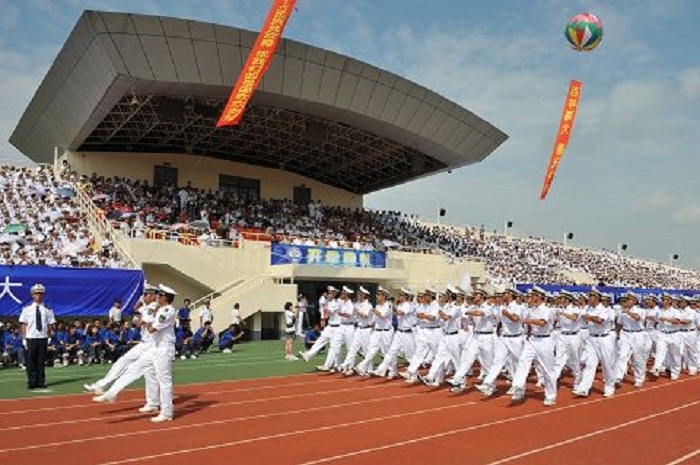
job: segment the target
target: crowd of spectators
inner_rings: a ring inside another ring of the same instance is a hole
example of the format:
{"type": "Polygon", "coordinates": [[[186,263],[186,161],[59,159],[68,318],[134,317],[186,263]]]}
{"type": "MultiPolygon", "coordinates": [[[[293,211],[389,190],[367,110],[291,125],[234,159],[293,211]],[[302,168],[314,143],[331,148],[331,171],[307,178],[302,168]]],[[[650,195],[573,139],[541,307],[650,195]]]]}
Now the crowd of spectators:
{"type": "Polygon", "coordinates": [[[75,200],[75,190],[72,183],[60,181],[54,177],[52,170],[44,167],[31,168],[25,167],[0,166],[0,265],[38,265],[84,267],[103,267],[118,268],[123,266],[112,249],[113,245],[106,241],[98,249],[95,245],[95,239],[90,233],[85,213],[80,210],[75,200]]]}

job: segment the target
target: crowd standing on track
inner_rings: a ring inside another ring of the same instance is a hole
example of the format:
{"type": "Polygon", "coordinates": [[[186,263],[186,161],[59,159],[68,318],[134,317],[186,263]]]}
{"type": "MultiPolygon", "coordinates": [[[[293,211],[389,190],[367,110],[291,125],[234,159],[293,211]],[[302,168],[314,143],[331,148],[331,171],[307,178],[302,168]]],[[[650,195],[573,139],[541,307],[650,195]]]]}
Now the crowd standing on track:
{"type": "MultiPolygon", "coordinates": [[[[643,294],[628,292],[615,302],[614,297],[593,287],[587,294],[566,292],[551,294],[535,285],[526,294],[511,286],[492,293],[481,287],[470,292],[451,286],[444,290],[429,289],[416,293],[405,287],[401,288],[395,306],[388,291],[379,286],[372,305],[368,290],[362,287],[356,292],[348,286],[329,286],[319,302],[323,312],[322,331],[317,326],[305,341],[305,350],[298,354],[306,363],[328,347],[324,363],[316,367],[317,371],[341,373],[345,376],[382,377],[392,381],[399,375],[409,384],[422,383],[434,389],[447,382],[455,394],[470,388],[467,378],[476,378],[472,384],[485,398],[494,395],[498,390],[497,379],[504,378],[513,403],[525,400],[527,382],[533,372],[536,376],[536,387],[544,388],[544,406],[555,406],[563,373],[570,373],[573,379],[571,391],[574,396],[589,397],[598,368],[603,373],[603,397],[613,397],[617,387],[629,376],[636,389],[666,373],[674,381],[684,372],[689,376],[696,376],[699,368],[700,295],[643,294]],[[397,361],[402,355],[406,367],[399,373],[397,361]],[[340,357],[344,346],[348,355],[340,357]],[[375,367],[377,355],[382,361],[375,367]]],[[[287,324],[290,335],[295,323],[292,308],[289,302],[287,324]]]]}

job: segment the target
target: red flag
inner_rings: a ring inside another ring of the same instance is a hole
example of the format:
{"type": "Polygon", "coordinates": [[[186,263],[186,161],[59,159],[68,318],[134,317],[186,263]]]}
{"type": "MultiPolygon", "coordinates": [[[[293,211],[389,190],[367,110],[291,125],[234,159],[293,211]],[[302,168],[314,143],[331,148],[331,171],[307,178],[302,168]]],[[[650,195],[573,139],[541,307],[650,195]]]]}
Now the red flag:
{"type": "Polygon", "coordinates": [[[545,199],[552,183],[561,159],[567,147],[574,124],[580,98],[582,83],[573,79],[570,84],[563,110],[558,132],[552,152],[549,165],[545,177],[544,182],[540,196],[541,201],[545,199]]]}
{"type": "Polygon", "coordinates": [[[239,124],[247,104],[268,68],[281,37],[285,26],[295,6],[296,0],[274,0],[273,4],[265,23],[250,53],[234,88],[218,122],[217,127],[239,124]]]}

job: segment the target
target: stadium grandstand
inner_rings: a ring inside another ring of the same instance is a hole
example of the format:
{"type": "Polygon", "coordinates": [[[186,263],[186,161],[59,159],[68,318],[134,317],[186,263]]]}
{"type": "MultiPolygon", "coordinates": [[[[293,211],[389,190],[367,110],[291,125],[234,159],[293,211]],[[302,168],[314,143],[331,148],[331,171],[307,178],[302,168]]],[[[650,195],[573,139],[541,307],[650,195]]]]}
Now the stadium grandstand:
{"type": "Polygon", "coordinates": [[[209,300],[217,322],[227,323],[236,302],[254,337],[280,337],[282,304],[304,293],[312,305],[328,283],[352,283],[374,289],[378,284],[391,289],[475,282],[499,285],[530,283],[569,285],[602,283],[613,286],[682,289],[700,289],[699,273],[611,253],[584,249],[538,239],[507,237],[470,227],[434,225],[402,212],[364,210],[363,195],[417,179],[482,161],[508,139],[505,133],[466,109],[402,77],[354,59],[291,40],[284,39],[240,126],[216,129],[216,120],[256,36],[252,31],[176,18],[87,11],[81,16],[13,132],[10,142],[41,167],[35,168],[2,168],[0,180],[3,190],[2,225],[7,232],[2,255],[3,264],[141,269],[149,282],[167,282],[179,290],[179,298],[191,297],[195,308],[209,300]]]}

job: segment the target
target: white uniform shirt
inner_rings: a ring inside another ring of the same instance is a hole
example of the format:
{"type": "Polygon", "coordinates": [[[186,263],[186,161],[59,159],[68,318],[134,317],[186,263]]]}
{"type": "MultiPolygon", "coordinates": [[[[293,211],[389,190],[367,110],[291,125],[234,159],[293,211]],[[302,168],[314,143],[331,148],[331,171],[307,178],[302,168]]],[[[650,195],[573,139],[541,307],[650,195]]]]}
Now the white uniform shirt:
{"type": "Polygon", "coordinates": [[[686,309],[679,310],[680,316],[678,317],[682,320],[688,320],[689,323],[680,325],[680,328],[684,330],[689,330],[696,329],[697,325],[697,321],[698,315],[696,311],[689,307],[684,308],[686,309]]]}
{"type": "Polygon", "coordinates": [[[637,306],[633,306],[630,310],[630,312],[640,317],[638,321],[634,319],[625,313],[620,313],[617,319],[618,323],[622,326],[622,329],[627,331],[634,332],[639,332],[644,330],[645,326],[645,318],[646,314],[645,310],[637,306]]]}
{"type": "Polygon", "coordinates": [[[141,320],[145,323],[141,327],[141,343],[153,343],[154,339],[153,334],[148,331],[147,326],[148,323],[154,323],[156,318],[156,314],[158,310],[158,306],[157,302],[153,302],[149,304],[141,307],[141,320]]]}
{"type": "Polygon", "coordinates": [[[670,308],[668,309],[660,309],[657,315],[657,329],[662,332],[676,332],[679,328],[679,326],[666,322],[660,321],[660,318],[680,318],[680,314],[678,310],[674,308],[670,308]]]}
{"type": "Polygon", "coordinates": [[[380,316],[375,315],[375,321],[374,328],[377,330],[386,330],[392,328],[392,308],[390,302],[386,302],[383,304],[376,306],[376,310],[382,315],[380,316]]]}
{"type": "Polygon", "coordinates": [[[213,320],[213,313],[210,308],[202,306],[199,310],[199,316],[202,320],[202,325],[203,325],[207,322],[212,322],[213,320]]]}
{"type": "Polygon", "coordinates": [[[553,329],[554,319],[555,315],[554,311],[545,304],[541,304],[541,305],[528,311],[527,319],[545,320],[546,324],[543,326],[531,325],[531,336],[538,336],[550,335],[553,329]]]}
{"type": "Polygon", "coordinates": [[[423,312],[427,315],[435,317],[435,321],[425,321],[425,327],[430,328],[437,328],[441,327],[438,314],[439,305],[436,300],[431,302],[431,303],[424,307],[423,312]]]}
{"type": "Polygon", "coordinates": [[[349,299],[344,301],[339,299],[340,308],[339,313],[349,314],[351,316],[340,316],[341,324],[355,324],[354,306],[353,302],[349,299]]]}
{"type": "Polygon", "coordinates": [[[443,321],[443,330],[445,334],[450,334],[458,332],[461,324],[462,310],[461,306],[449,303],[442,308],[443,313],[447,314],[450,318],[449,320],[443,321]]]}
{"type": "Polygon", "coordinates": [[[416,307],[410,302],[405,302],[399,305],[398,310],[404,313],[404,315],[398,315],[397,317],[398,329],[406,331],[412,329],[415,324],[415,311],[416,307]]]}
{"type": "Polygon", "coordinates": [[[336,299],[327,301],[326,307],[328,311],[328,325],[339,325],[341,321],[341,318],[339,314],[340,308],[341,308],[340,301],[336,299]]]}
{"type": "Polygon", "coordinates": [[[319,310],[321,317],[321,318],[328,317],[323,313],[328,309],[326,309],[328,301],[327,297],[322,295],[319,299],[319,310]]]}
{"type": "Polygon", "coordinates": [[[608,333],[611,323],[614,323],[614,313],[612,309],[601,304],[598,304],[595,308],[589,307],[587,313],[588,315],[601,318],[604,320],[602,324],[598,324],[589,322],[588,330],[589,329],[591,335],[602,335],[608,333]]]}
{"type": "Polygon", "coordinates": [[[652,319],[646,319],[645,324],[647,331],[654,330],[656,329],[657,320],[659,308],[655,306],[655,307],[650,309],[648,308],[645,309],[646,317],[652,319]]]}
{"type": "Polygon", "coordinates": [[[32,303],[22,309],[19,319],[19,323],[26,324],[26,339],[35,339],[48,338],[48,326],[56,322],[53,311],[42,304],[38,304],[32,303]],[[37,305],[39,308],[39,312],[41,316],[42,328],[41,332],[38,330],[36,324],[36,311],[37,305]]]}
{"type": "Polygon", "coordinates": [[[524,308],[515,301],[513,301],[505,307],[509,313],[516,315],[521,318],[518,322],[513,322],[499,311],[499,316],[501,324],[501,335],[518,335],[523,333],[522,320],[524,313],[524,308]]]}
{"type": "Polygon", "coordinates": [[[580,325],[581,307],[570,305],[560,310],[560,314],[557,319],[558,326],[562,332],[569,333],[579,332],[580,325]],[[579,315],[578,319],[572,320],[566,317],[566,315],[570,317],[574,315],[579,315]]]}
{"type": "Polygon", "coordinates": [[[484,312],[484,316],[472,316],[472,320],[474,324],[474,330],[476,334],[483,333],[495,332],[495,307],[490,306],[486,303],[481,303],[475,310],[484,312]]]}
{"type": "Polygon", "coordinates": [[[109,318],[115,322],[121,322],[122,317],[122,313],[121,309],[116,307],[112,307],[109,311],[108,318],[109,318]]]}
{"type": "Polygon", "coordinates": [[[585,320],[583,319],[583,315],[584,315],[588,314],[589,308],[588,304],[584,307],[581,307],[577,305],[577,309],[580,316],[579,321],[579,326],[581,330],[588,330],[589,328],[589,323],[585,320]]]}
{"type": "Polygon", "coordinates": [[[356,319],[359,327],[361,328],[371,326],[374,322],[374,315],[372,312],[372,305],[367,299],[362,302],[357,302],[355,305],[356,319]]]}
{"type": "Polygon", "coordinates": [[[177,318],[177,312],[172,305],[166,305],[158,309],[156,313],[154,322],[152,324],[156,329],[157,331],[151,334],[156,345],[167,344],[175,344],[175,333],[174,329],[177,318]]]}

